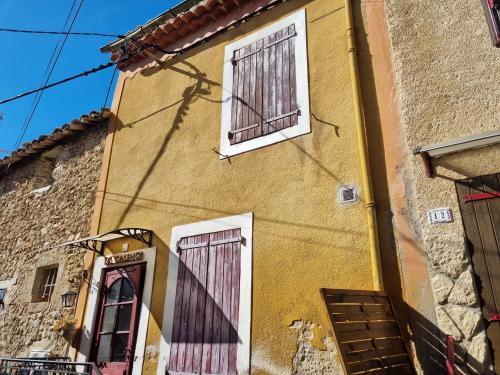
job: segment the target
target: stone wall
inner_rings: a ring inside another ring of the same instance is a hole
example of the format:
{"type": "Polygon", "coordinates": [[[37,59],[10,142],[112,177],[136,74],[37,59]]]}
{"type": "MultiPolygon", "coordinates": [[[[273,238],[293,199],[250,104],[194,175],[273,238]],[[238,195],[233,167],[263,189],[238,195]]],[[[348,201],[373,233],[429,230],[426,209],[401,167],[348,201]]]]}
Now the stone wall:
{"type": "Polygon", "coordinates": [[[106,125],[94,125],[95,128],[87,129],[54,148],[32,158],[11,166],[9,171],[0,176],[0,225],[2,232],[0,239],[0,288],[6,288],[5,308],[0,310],[0,356],[26,356],[35,350],[48,351],[58,355],[65,355],[68,343],[52,330],[53,323],[64,313],[71,314],[72,310],[62,311],[61,295],[69,289],[78,287],[83,267],[84,250],[62,248],[49,250],[51,246],[70,240],[88,236],[100,171],[106,125]],[[40,299],[40,277],[34,278],[39,267],[58,265],[56,284],[50,301],[32,302],[40,299]]]}
{"type": "MultiPolygon", "coordinates": [[[[436,325],[442,333],[452,335],[458,344],[461,359],[458,363],[459,373],[489,373],[490,358],[469,256],[465,245],[463,228],[454,184],[456,180],[500,171],[500,147],[494,146],[444,157],[436,161],[438,177],[432,180],[425,177],[421,158],[407,152],[418,146],[456,139],[464,136],[478,134],[498,128],[498,101],[500,90],[496,79],[500,74],[500,51],[492,46],[480,0],[452,1],[413,1],[391,0],[386,3],[387,20],[394,61],[396,89],[401,107],[403,139],[392,139],[391,142],[401,142],[402,149],[406,148],[407,159],[394,161],[394,169],[404,183],[405,212],[394,212],[408,222],[427,259],[437,318],[436,325]],[[432,225],[427,222],[426,211],[441,207],[449,207],[453,210],[454,223],[432,225]]],[[[417,289],[428,283],[417,275],[404,275],[407,282],[407,293],[418,294],[417,289]]],[[[442,357],[433,366],[437,369],[445,363],[442,357]]],[[[401,239],[403,256],[407,239],[401,239]]]]}

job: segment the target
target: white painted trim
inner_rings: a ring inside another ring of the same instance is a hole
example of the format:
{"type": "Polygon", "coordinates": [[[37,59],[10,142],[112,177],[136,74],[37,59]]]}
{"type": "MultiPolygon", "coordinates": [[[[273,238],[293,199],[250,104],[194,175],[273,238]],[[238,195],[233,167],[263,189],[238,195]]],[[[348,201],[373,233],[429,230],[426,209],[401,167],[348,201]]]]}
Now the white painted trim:
{"type": "Polygon", "coordinates": [[[306,134],[311,132],[309,102],[308,73],[307,45],[306,26],[306,13],[304,8],[297,12],[271,25],[252,34],[226,46],[225,49],[223,79],[222,102],[222,118],[220,148],[221,159],[259,148],[302,135],[306,134]],[[297,104],[301,113],[298,117],[298,124],[294,126],[266,135],[236,144],[231,145],[227,135],[231,128],[232,88],[233,90],[233,68],[232,59],[235,50],[267,36],[278,31],[291,24],[295,24],[297,34],[295,48],[296,68],[297,98],[297,104]]]}
{"type": "MultiPolygon", "coordinates": [[[[124,266],[146,262],[146,273],[143,287],[142,304],[137,333],[135,353],[136,359],[133,364],[132,375],[140,375],[142,372],[146,343],[146,339],[150,310],[156,256],[157,248],[153,247],[130,252],[130,253],[143,252],[144,255],[142,261],[119,264],[124,266]]],[[[83,362],[87,361],[89,356],[91,343],[94,332],[94,324],[96,320],[97,308],[99,291],[95,291],[96,285],[100,290],[104,269],[116,267],[116,264],[105,265],[104,260],[104,256],[96,257],[91,283],[94,288],[94,292],[91,292],[93,288],[89,289],[87,304],[87,309],[82,328],[83,334],[80,349],[77,360],[83,362]]]]}
{"type": "Polygon", "coordinates": [[[240,301],[239,311],[238,332],[239,339],[237,351],[237,374],[250,374],[250,345],[251,323],[252,271],[252,244],[253,222],[253,212],[239,215],[173,227],[170,247],[167,280],[167,289],[165,297],[164,312],[162,326],[162,335],[160,343],[158,368],[157,375],[165,375],[169,361],[172,332],[179,261],[179,256],[176,250],[178,242],[184,237],[227,230],[241,227],[241,235],[245,240],[241,247],[240,301]]]}

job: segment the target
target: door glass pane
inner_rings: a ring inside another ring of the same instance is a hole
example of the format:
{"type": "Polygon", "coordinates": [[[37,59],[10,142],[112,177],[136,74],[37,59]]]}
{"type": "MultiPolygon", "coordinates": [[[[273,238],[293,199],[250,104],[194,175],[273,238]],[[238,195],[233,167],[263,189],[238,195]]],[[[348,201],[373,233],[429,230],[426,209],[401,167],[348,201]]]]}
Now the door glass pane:
{"type": "Polygon", "coordinates": [[[113,362],[125,362],[126,356],[126,351],[128,343],[128,334],[119,334],[115,336],[115,338],[113,346],[113,350],[111,360],[113,362]]]}
{"type": "Polygon", "coordinates": [[[108,304],[117,303],[120,289],[120,285],[121,279],[118,279],[109,287],[106,293],[106,299],[105,303],[108,304]]]}
{"type": "Polygon", "coordinates": [[[132,308],[132,304],[128,304],[124,305],[121,305],[119,311],[117,321],[118,319],[118,324],[117,331],[129,331],[130,327],[131,319],[132,308]]]}
{"type": "Polygon", "coordinates": [[[120,297],[120,302],[123,302],[132,301],[134,296],[134,290],[132,285],[129,279],[125,278],[121,279],[123,280],[121,292],[120,297]]]}
{"type": "Polygon", "coordinates": [[[97,358],[96,360],[100,362],[107,362],[109,359],[111,340],[112,334],[106,334],[100,336],[100,340],[98,349],[97,358]]]}
{"type": "Polygon", "coordinates": [[[104,308],[103,319],[102,327],[101,328],[101,332],[109,332],[113,331],[114,323],[116,314],[117,306],[109,306],[104,308]]]}

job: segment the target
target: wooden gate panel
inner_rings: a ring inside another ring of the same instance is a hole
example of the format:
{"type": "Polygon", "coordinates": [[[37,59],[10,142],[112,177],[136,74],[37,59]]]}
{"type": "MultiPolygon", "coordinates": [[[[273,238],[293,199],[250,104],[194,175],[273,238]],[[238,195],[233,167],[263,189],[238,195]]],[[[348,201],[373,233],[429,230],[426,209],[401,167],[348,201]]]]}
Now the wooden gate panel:
{"type": "Polygon", "coordinates": [[[384,292],[349,290],[322,289],[321,291],[329,316],[347,375],[354,374],[414,374],[407,348],[404,342],[389,299],[384,292]]]}

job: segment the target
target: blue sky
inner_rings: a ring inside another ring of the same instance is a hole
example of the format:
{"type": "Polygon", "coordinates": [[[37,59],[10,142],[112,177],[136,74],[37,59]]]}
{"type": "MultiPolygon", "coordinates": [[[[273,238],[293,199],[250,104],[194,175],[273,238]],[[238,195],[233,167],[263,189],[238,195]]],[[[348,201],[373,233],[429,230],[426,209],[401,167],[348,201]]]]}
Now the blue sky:
{"type": "MultiPolygon", "coordinates": [[[[103,105],[107,89],[113,72],[113,67],[93,75],[81,78],[45,91],[29,127],[23,139],[23,143],[34,139],[92,110],[99,110],[103,105]]],[[[59,36],[22,34],[0,32],[0,100],[38,87],[59,36]]],[[[125,0],[84,0],[83,5],[71,31],[94,32],[114,34],[123,34],[177,4],[180,0],[143,0],[139,1],[125,0]]],[[[47,1],[23,0],[0,0],[0,28],[8,28],[61,31],[72,4],[72,0],[51,0],[47,1]]],[[[69,36],[49,83],[97,66],[109,61],[109,56],[101,53],[98,49],[112,39],[103,37],[69,36]]],[[[12,150],[21,131],[21,128],[33,100],[33,95],[0,106],[3,118],[0,122],[0,149],[12,150]]],[[[107,104],[110,105],[115,82],[107,104]]],[[[0,152],[0,158],[6,155],[0,152]]]]}

